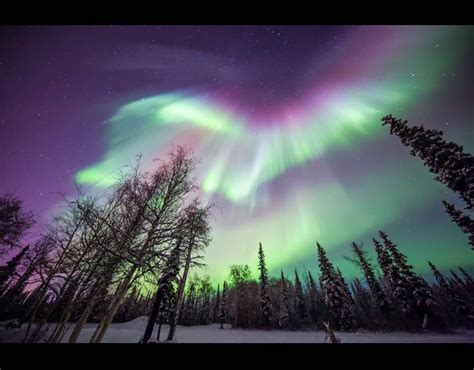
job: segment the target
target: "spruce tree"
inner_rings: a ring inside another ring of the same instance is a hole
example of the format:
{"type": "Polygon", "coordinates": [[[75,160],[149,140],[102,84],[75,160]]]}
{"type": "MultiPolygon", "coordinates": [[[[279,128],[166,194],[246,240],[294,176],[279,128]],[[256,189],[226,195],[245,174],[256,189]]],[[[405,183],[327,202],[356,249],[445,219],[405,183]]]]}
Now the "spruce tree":
{"type": "Polygon", "coordinates": [[[412,303],[407,295],[407,294],[404,282],[397,268],[389,254],[381,244],[379,241],[374,238],[373,240],[377,256],[378,263],[383,273],[384,277],[390,288],[394,300],[399,306],[404,316],[409,316],[413,311],[412,303]]]}
{"type": "Polygon", "coordinates": [[[184,296],[183,311],[180,322],[182,325],[187,326],[191,325],[191,311],[192,304],[191,304],[194,287],[192,281],[190,281],[188,286],[187,291],[184,296]]]}
{"type": "Polygon", "coordinates": [[[450,268],[450,272],[454,280],[457,284],[460,289],[464,291],[467,290],[467,287],[464,281],[451,269],[450,268]]]}
{"type": "Polygon", "coordinates": [[[325,302],[332,320],[332,326],[337,329],[344,330],[351,330],[355,325],[353,315],[351,311],[351,304],[348,300],[347,295],[342,286],[340,278],[337,274],[333,266],[327,257],[325,251],[318,242],[317,247],[319,267],[324,288],[324,294],[325,302]]]}
{"type": "Polygon", "coordinates": [[[25,209],[22,200],[12,193],[8,193],[0,195],[0,256],[3,254],[7,246],[15,248],[23,236],[26,230],[32,226],[34,222],[33,214],[25,209]]]}
{"type": "Polygon", "coordinates": [[[431,172],[437,175],[435,179],[444,184],[453,191],[458,193],[462,199],[466,202],[468,210],[474,207],[474,157],[468,153],[464,153],[463,147],[451,142],[446,142],[443,138],[443,132],[439,130],[435,130],[431,129],[425,130],[423,126],[417,127],[408,127],[406,120],[397,119],[389,115],[382,118],[383,125],[390,125],[390,134],[398,136],[404,146],[411,147],[410,154],[420,157],[431,172]]]}
{"type": "Polygon", "coordinates": [[[368,285],[375,303],[377,307],[384,316],[386,316],[390,310],[390,306],[389,302],[378,281],[375,276],[374,268],[373,267],[364,254],[364,252],[360,246],[353,242],[352,244],[353,250],[355,254],[358,259],[363,271],[365,279],[368,285]]]}
{"type": "Polygon", "coordinates": [[[371,296],[369,291],[363,287],[359,279],[355,278],[352,282],[351,286],[353,291],[356,316],[357,321],[361,324],[361,326],[373,329],[377,323],[373,320],[372,316],[373,306],[371,296]]]}
{"type": "MultiPolygon", "coordinates": [[[[474,157],[470,154],[464,152],[463,147],[452,142],[446,142],[443,138],[443,132],[439,130],[435,130],[431,129],[425,130],[423,126],[417,127],[408,127],[406,120],[397,119],[389,115],[382,118],[383,125],[390,125],[390,134],[398,136],[404,146],[411,147],[410,153],[414,156],[418,156],[424,161],[424,165],[428,167],[429,171],[437,175],[434,180],[439,181],[458,194],[465,201],[467,210],[474,208],[474,157]]],[[[461,230],[469,235],[469,243],[474,251],[474,228],[472,219],[455,208],[450,203],[444,202],[447,212],[455,223],[461,228],[461,230]]]]}
{"type": "Polygon", "coordinates": [[[213,311],[213,318],[212,322],[215,323],[219,321],[218,317],[219,315],[220,303],[221,299],[220,288],[219,284],[218,284],[215,300],[213,311]]]}
{"type": "Polygon", "coordinates": [[[260,283],[260,296],[261,308],[262,326],[265,328],[271,328],[273,323],[272,304],[269,289],[268,279],[268,275],[265,262],[265,258],[263,250],[261,243],[259,243],[258,257],[259,259],[260,283]]]}
{"type": "Polygon", "coordinates": [[[462,273],[464,278],[466,282],[466,284],[469,288],[473,288],[474,286],[474,280],[462,267],[458,266],[458,268],[461,272],[462,273]]]}
{"type": "Polygon", "coordinates": [[[6,289],[4,293],[0,299],[0,311],[4,312],[8,312],[11,308],[18,304],[23,298],[23,294],[26,287],[30,278],[34,271],[35,265],[34,263],[30,263],[26,268],[22,274],[20,274],[18,280],[7,289],[6,289]]]}
{"type": "Polygon", "coordinates": [[[283,271],[281,271],[280,286],[281,288],[280,293],[280,297],[279,320],[279,327],[283,329],[288,329],[290,322],[290,304],[288,294],[288,290],[285,278],[284,279],[283,271]]]}
{"type": "Polygon", "coordinates": [[[407,257],[399,251],[396,245],[388,238],[387,234],[380,230],[379,234],[382,239],[387,250],[390,252],[404,282],[407,296],[413,296],[416,308],[422,313],[427,312],[434,303],[430,290],[426,288],[426,286],[414,272],[412,267],[407,261],[407,257]]]}
{"type": "Polygon", "coordinates": [[[341,288],[346,297],[347,301],[351,304],[355,303],[354,302],[354,300],[352,296],[348,286],[339,268],[337,268],[337,274],[339,281],[341,285],[341,288]]]}
{"type": "Polygon", "coordinates": [[[319,327],[322,322],[321,318],[322,314],[320,307],[320,295],[315,281],[310,271],[308,271],[308,283],[309,287],[310,305],[309,314],[314,324],[319,327]]]}
{"type": "Polygon", "coordinates": [[[443,201],[446,211],[450,215],[452,222],[456,223],[459,228],[465,233],[469,235],[469,243],[474,251],[474,221],[467,215],[463,214],[460,210],[456,209],[454,205],[447,202],[443,201]]]}
{"type": "Polygon", "coordinates": [[[0,295],[1,297],[6,290],[8,281],[11,279],[16,272],[17,267],[23,257],[28,250],[29,246],[25,246],[21,251],[9,260],[5,266],[0,267],[0,295]]]}
{"type": "Polygon", "coordinates": [[[220,317],[219,315],[220,321],[220,329],[224,329],[224,324],[226,321],[227,316],[226,313],[226,309],[227,289],[227,285],[226,281],[224,281],[221,299],[220,306],[220,317]]]}
{"type": "Polygon", "coordinates": [[[294,307],[298,320],[298,325],[306,325],[308,318],[308,314],[305,302],[302,285],[298,275],[297,270],[295,270],[295,298],[294,307]]]}
{"type": "Polygon", "coordinates": [[[432,262],[428,261],[428,263],[438,284],[446,298],[447,298],[444,303],[451,307],[453,307],[456,313],[464,315],[468,314],[468,310],[464,300],[459,297],[448,283],[444,277],[432,262]]]}

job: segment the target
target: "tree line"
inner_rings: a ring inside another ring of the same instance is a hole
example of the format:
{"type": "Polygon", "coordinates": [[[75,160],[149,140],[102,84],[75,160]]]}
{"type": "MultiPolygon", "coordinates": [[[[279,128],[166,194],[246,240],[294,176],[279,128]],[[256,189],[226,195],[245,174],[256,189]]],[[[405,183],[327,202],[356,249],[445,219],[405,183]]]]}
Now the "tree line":
{"type": "Polygon", "coordinates": [[[317,257],[319,274],[315,276],[309,271],[301,272],[295,270],[293,276],[285,276],[282,271],[279,278],[268,276],[262,244],[258,248],[258,278],[253,277],[248,265],[231,265],[229,277],[213,291],[208,278],[195,276],[187,291],[185,298],[185,308],[180,316],[180,325],[202,325],[217,323],[223,328],[302,330],[325,330],[325,322],[337,330],[348,331],[361,329],[372,330],[440,330],[456,327],[471,327],[474,323],[473,308],[474,280],[461,266],[458,273],[450,269],[450,276],[443,276],[434,264],[428,262],[436,281],[431,284],[415,271],[408,262],[406,257],[384,232],[380,230],[378,239],[373,239],[376,262],[372,261],[366,249],[359,243],[352,242],[353,260],[362,275],[348,283],[339,269],[330,262],[324,249],[318,242],[315,249],[317,257]]]}

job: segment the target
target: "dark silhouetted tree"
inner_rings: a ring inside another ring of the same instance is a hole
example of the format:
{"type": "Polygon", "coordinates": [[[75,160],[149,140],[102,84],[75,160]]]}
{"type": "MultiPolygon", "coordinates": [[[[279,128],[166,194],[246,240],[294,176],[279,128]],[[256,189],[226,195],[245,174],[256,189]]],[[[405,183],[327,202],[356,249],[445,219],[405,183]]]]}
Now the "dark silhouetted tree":
{"type": "Polygon", "coordinates": [[[26,246],[17,254],[9,260],[5,266],[0,266],[0,298],[2,294],[3,296],[3,292],[6,291],[8,281],[12,279],[16,272],[18,266],[23,257],[30,246],[26,246]]]}
{"type": "Polygon", "coordinates": [[[258,258],[259,260],[258,265],[260,273],[260,291],[261,311],[262,327],[267,328],[271,328],[273,323],[272,304],[269,289],[268,276],[263,249],[261,243],[259,243],[258,258]]]}
{"type": "Polygon", "coordinates": [[[377,307],[384,316],[386,316],[390,310],[390,306],[389,302],[378,281],[376,278],[373,266],[370,263],[366,257],[361,247],[354,242],[352,244],[353,250],[357,258],[362,269],[367,283],[370,289],[372,296],[377,307]]]}
{"type": "Polygon", "coordinates": [[[299,326],[305,326],[308,321],[308,311],[305,303],[305,299],[302,286],[297,270],[295,270],[295,280],[294,285],[295,293],[294,308],[298,323],[296,324],[299,326]]]}
{"type": "MultiPolygon", "coordinates": [[[[424,161],[424,165],[428,167],[429,171],[437,175],[434,180],[439,181],[458,194],[467,204],[466,208],[471,210],[474,206],[474,158],[470,153],[465,153],[463,147],[453,142],[446,142],[443,138],[443,131],[430,129],[425,130],[423,126],[408,127],[406,120],[397,119],[389,115],[382,118],[383,125],[390,125],[390,134],[398,136],[404,146],[411,147],[410,154],[419,157],[424,161]]],[[[455,223],[461,228],[461,230],[469,235],[469,244],[474,247],[474,236],[473,221],[452,205],[444,201],[447,212],[455,223]]]]}
{"type": "Polygon", "coordinates": [[[455,292],[450,286],[444,277],[432,262],[428,261],[428,263],[439,286],[444,296],[442,304],[447,306],[453,310],[456,314],[467,315],[468,311],[466,304],[455,292]]]}
{"type": "Polygon", "coordinates": [[[221,298],[220,287],[219,283],[218,285],[217,290],[215,297],[215,299],[213,311],[213,323],[215,323],[219,322],[219,314],[221,298]]]}
{"type": "Polygon", "coordinates": [[[405,291],[405,295],[408,300],[414,299],[414,305],[413,309],[421,316],[427,315],[431,310],[431,308],[434,304],[430,290],[426,288],[426,285],[422,282],[420,277],[414,273],[413,268],[407,261],[407,257],[399,251],[396,245],[388,238],[387,234],[380,230],[379,234],[382,239],[386,249],[390,254],[402,280],[405,291]]]}
{"type": "Polygon", "coordinates": [[[392,302],[400,307],[401,311],[405,317],[413,313],[412,303],[406,293],[406,287],[398,269],[386,249],[382,246],[380,242],[374,238],[373,240],[377,256],[378,263],[383,273],[384,277],[390,288],[390,291],[393,297],[392,302]]]}
{"type": "Polygon", "coordinates": [[[318,242],[317,247],[319,267],[324,288],[324,292],[325,302],[331,317],[332,326],[337,329],[344,330],[348,330],[353,329],[355,324],[349,301],[346,293],[341,283],[341,279],[336,272],[333,266],[327,257],[325,251],[318,242]]]}
{"type": "Polygon", "coordinates": [[[474,221],[467,215],[463,214],[460,210],[456,209],[454,205],[447,202],[443,201],[446,211],[450,215],[452,222],[456,223],[459,228],[465,233],[469,235],[469,244],[471,245],[471,249],[474,249],[474,221]]]}
{"type": "Polygon", "coordinates": [[[220,329],[224,329],[224,324],[226,321],[227,316],[226,311],[227,311],[226,307],[227,291],[227,285],[226,281],[224,281],[221,299],[220,304],[219,316],[220,322],[220,329]]]}
{"type": "Polygon", "coordinates": [[[285,329],[289,328],[290,322],[290,300],[289,302],[287,283],[285,279],[282,271],[281,270],[280,287],[280,298],[279,317],[279,321],[278,323],[280,328],[285,329]]]}
{"type": "Polygon", "coordinates": [[[446,142],[443,138],[443,131],[430,129],[425,130],[423,126],[408,127],[406,120],[397,119],[389,115],[382,118],[383,125],[390,125],[390,134],[398,136],[404,146],[412,147],[409,153],[422,159],[431,172],[437,175],[435,179],[442,183],[455,192],[457,192],[466,203],[469,209],[474,208],[474,157],[469,154],[464,152],[463,147],[452,142],[446,142]]]}
{"type": "Polygon", "coordinates": [[[31,212],[24,209],[23,202],[12,193],[8,193],[0,196],[0,255],[4,253],[5,247],[17,247],[19,242],[26,230],[32,226],[34,222],[33,215],[31,212]]]}

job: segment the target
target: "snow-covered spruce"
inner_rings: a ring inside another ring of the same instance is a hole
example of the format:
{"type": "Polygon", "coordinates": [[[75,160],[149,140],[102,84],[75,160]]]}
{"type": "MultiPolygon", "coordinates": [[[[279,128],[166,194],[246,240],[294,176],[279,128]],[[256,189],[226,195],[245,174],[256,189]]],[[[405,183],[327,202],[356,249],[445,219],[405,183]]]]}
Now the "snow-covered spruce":
{"type": "Polygon", "coordinates": [[[382,289],[378,281],[375,276],[374,268],[370,263],[365,256],[361,247],[354,242],[352,243],[353,251],[358,259],[361,267],[363,271],[366,281],[370,289],[373,299],[383,316],[387,317],[388,313],[390,310],[390,303],[382,289]]]}
{"type": "Polygon", "coordinates": [[[219,312],[220,328],[223,329],[225,324],[227,315],[226,314],[226,309],[227,289],[227,285],[226,281],[224,281],[222,294],[220,304],[219,312]]]}
{"type": "Polygon", "coordinates": [[[445,201],[443,201],[444,206],[446,211],[450,216],[453,222],[465,233],[469,235],[469,243],[474,251],[474,220],[472,219],[461,211],[455,208],[455,206],[445,201]]]}
{"type": "Polygon", "coordinates": [[[340,279],[333,266],[327,257],[325,251],[318,242],[317,244],[317,248],[319,264],[319,268],[321,272],[321,276],[324,287],[324,292],[325,302],[328,308],[331,319],[331,327],[333,327],[337,330],[350,330],[354,328],[355,324],[352,312],[351,311],[351,303],[347,296],[340,279]]]}
{"type": "Polygon", "coordinates": [[[413,303],[407,294],[407,289],[397,267],[389,254],[379,241],[374,238],[373,241],[375,246],[375,250],[377,254],[377,260],[384,275],[384,278],[388,283],[392,297],[391,301],[399,306],[404,316],[407,317],[413,313],[413,303]]]}
{"type": "Polygon", "coordinates": [[[439,130],[429,129],[425,130],[423,126],[408,127],[406,120],[397,119],[389,115],[382,118],[383,125],[390,125],[390,134],[395,135],[399,137],[403,145],[411,147],[410,153],[422,159],[431,172],[437,174],[435,179],[446,185],[452,190],[458,193],[466,203],[469,209],[474,207],[474,157],[468,153],[464,152],[463,147],[452,142],[446,142],[443,138],[443,132],[439,130]]]}
{"type": "Polygon", "coordinates": [[[279,319],[278,324],[281,329],[288,329],[290,324],[290,300],[289,302],[287,283],[283,274],[283,271],[281,271],[280,286],[280,298],[279,319]]]}
{"type": "Polygon", "coordinates": [[[406,256],[398,250],[397,246],[388,238],[387,234],[380,230],[379,234],[383,242],[386,249],[390,254],[402,280],[408,299],[414,301],[414,305],[413,309],[421,315],[426,315],[430,312],[432,307],[435,303],[433,299],[430,291],[419,276],[414,273],[413,268],[410,264],[408,264],[406,256]]]}
{"type": "Polygon", "coordinates": [[[260,274],[260,294],[261,308],[261,312],[262,328],[271,328],[273,324],[272,304],[270,295],[269,290],[268,280],[268,276],[263,249],[261,243],[259,243],[258,258],[258,266],[260,274]]]}

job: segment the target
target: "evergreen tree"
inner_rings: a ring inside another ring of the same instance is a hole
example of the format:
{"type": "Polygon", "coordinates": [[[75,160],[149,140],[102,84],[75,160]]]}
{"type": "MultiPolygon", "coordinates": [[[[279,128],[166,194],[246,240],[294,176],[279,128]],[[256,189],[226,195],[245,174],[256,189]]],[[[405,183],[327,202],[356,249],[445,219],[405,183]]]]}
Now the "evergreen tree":
{"type": "Polygon", "coordinates": [[[211,309],[210,298],[213,290],[212,285],[210,282],[209,276],[206,276],[200,279],[200,289],[199,293],[200,299],[199,322],[202,325],[208,325],[211,318],[211,309]]]}
{"type": "Polygon", "coordinates": [[[221,297],[220,292],[220,288],[219,283],[217,289],[217,290],[215,298],[215,302],[213,312],[213,323],[217,323],[219,320],[219,313],[221,297]]]}
{"type": "Polygon", "coordinates": [[[474,281],[473,279],[462,267],[458,266],[458,268],[461,272],[462,273],[468,287],[472,289],[474,286],[474,281]]]}
{"type": "Polygon", "coordinates": [[[17,254],[9,260],[5,266],[0,267],[0,297],[6,291],[8,280],[9,282],[16,272],[17,267],[20,262],[30,246],[26,246],[17,254]]]}
{"type": "Polygon", "coordinates": [[[309,314],[313,322],[317,326],[321,326],[323,321],[322,318],[322,312],[320,305],[321,305],[321,301],[318,289],[315,281],[310,271],[308,271],[308,281],[310,301],[310,305],[309,314]]]}
{"type": "Polygon", "coordinates": [[[348,286],[339,268],[337,268],[337,274],[339,281],[341,285],[341,289],[344,294],[346,297],[347,301],[351,304],[355,303],[354,302],[354,300],[351,294],[348,286]]]}
{"type": "Polygon", "coordinates": [[[318,242],[317,247],[320,273],[324,286],[324,292],[325,302],[330,314],[333,328],[344,330],[349,330],[353,328],[355,324],[352,312],[350,307],[351,303],[348,299],[347,295],[342,286],[340,278],[337,274],[333,266],[327,257],[325,251],[318,242]]]}
{"type": "Polygon", "coordinates": [[[259,243],[259,247],[258,256],[259,260],[260,282],[260,294],[261,308],[262,326],[265,328],[271,328],[273,321],[272,308],[272,304],[269,290],[268,277],[265,261],[265,257],[261,243],[259,243]]]}
{"type": "Polygon", "coordinates": [[[455,292],[449,285],[444,277],[439,271],[434,264],[428,261],[428,263],[438,284],[446,298],[447,298],[444,303],[454,308],[455,312],[459,314],[466,315],[468,314],[468,310],[465,303],[455,292]]]}
{"type": "Polygon", "coordinates": [[[463,147],[451,142],[446,142],[443,138],[443,132],[439,130],[435,130],[431,129],[425,130],[423,126],[417,127],[408,127],[406,120],[397,119],[389,115],[382,118],[383,125],[390,125],[390,134],[398,136],[404,146],[411,147],[410,153],[414,156],[420,157],[431,172],[437,175],[435,179],[442,183],[455,192],[457,192],[466,203],[469,209],[474,208],[474,157],[468,153],[464,153],[463,147]]]}
{"type": "Polygon", "coordinates": [[[24,291],[33,272],[35,267],[34,261],[30,262],[23,272],[19,277],[17,281],[8,288],[0,298],[0,311],[4,312],[8,312],[13,307],[18,304],[24,297],[24,291]]]}
{"type": "Polygon", "coordinates": [[[456,223],[459,228],[465,233],[469,235],[469,243],[474,251],[474,221],[467,215],[463,214],[460,210],[456,209],[454,205],[447,202],[443,201],[446,211],[450,215],[452,222],[456,223]]]}
{"type": "Polygon", "coordinates": [[[413,310],[411,302],[406,293],[404,282],[397,268],[387,250],[383,247],[379,241],[374,238],[373,240],[379,265],[384,275],[384,277],[390,287],[391,292],[393,296],[393,302],[396,302],[399,306],[404,316],[409,316],[413,310]]]}
{"type": "Polygon", "coordinates": [[[358,324],[363,327],[375,328],[378,323],[373,320],[372,315],[372,311],[373,305],[371,301],[370,293],[363,287],[359,279],[355,278],[351,283],[352,289],[354,296],[355,314],[358,324]]]}
{"type": "Polygon", "coordinates": [[[227,289],[227,285],[226,281],[224,281],[222,295],[220,305],[220,329],[222,329],[224,328],[224,324],[226,321],[226,317],[227,317],[226,313],[226,309],[227,289]]]}
{"type": "Polygon", "coordinates": [[[307,323],[308,318],[308,314],[306,306],[301,282],[298,275],[297,270],[295,270],[295,297],[294,306],[298,321],[298,325],[303,325],[307,323]]]}
{"type": "Polygon", "coordinates": [[[360,246],[353,242],[352,244],[353,250],[355,254],[358,259],[368,285],[375,303],[382,314],[386,316],[390,309],[390,305],[388,300],[380,285],[375,276],[374,268],[373,267],[364,254],[364,252],[360,246]]]}
{"type": "Polygon", "coordinates": [[[405,287],[406,295],[408,297],[413,297],[415,306],[419,313],[422,314],[427,313],[434,304],[430,291],[420,279],[420,277],[415,274],[412,266],[408,264],[406,256],[398,250],[397,246],[388,238],[387,234],[380,230],[379,234],[383,241],[386,249],[391,253],[394,262],[397,267],[405,287]]]}
{"type": "Polygon", "coordinates": [[[450,272],[454,280],[457,284],[460,289],[464,291],[468,288],[467,287],[463,280],[451,269],[450,268],[450,272]]]}
{"type": "Polygon", "coordinates": [[[11,193],[0,195],[0,255],[3,255],[5,246],[16,247],[26,230],[33,226],[34,220],[32,212],[25,210],[22,199],[21,200],[11,193]]]}
{"type": "Polygon", "coordinates": [[[183,325],[189,326],[194,325],[195,321],[195,311],[194,311],[196,296],[196,280],[192,278],[189,282],[189,286],[183,311],[183,325]]]}
{"type": "MultiPolygon", "coordinates": [[[[410,151],[411,155],[420,157],[432,173],[436,174],[435,180],[439,181],[458,194],[467,204],[466,208],[471,210],[474,206],[474,157],[468,153],[464,153],[463,147],[452,142],[446,142],[443,138],[443,132],[439,130],[435,130],[431,129],[425,130],[423,126],[417,127],[408,127],[406,120],[397,119],[389,115],[382,118],[383,125],[390,125],[390,135],[394,134],[399,137],[403,145],[411,147],[410,151]]],[[[446,211],[463,232],[469,234],[469,243],[474,251],[474,223],[470,217],[464,214],[449,203],[444,202],[446,211]]]]}
{"type": "Polygon", "coordinates": [[[284,279],[283,271],[281,271],[280,285],[281,287],[280,294],[280,298],[279,321],[279,327],[283,329],[288,329],[290,322],[290,304],[288,294],[288,290],[285,278],[284,279]]]}

